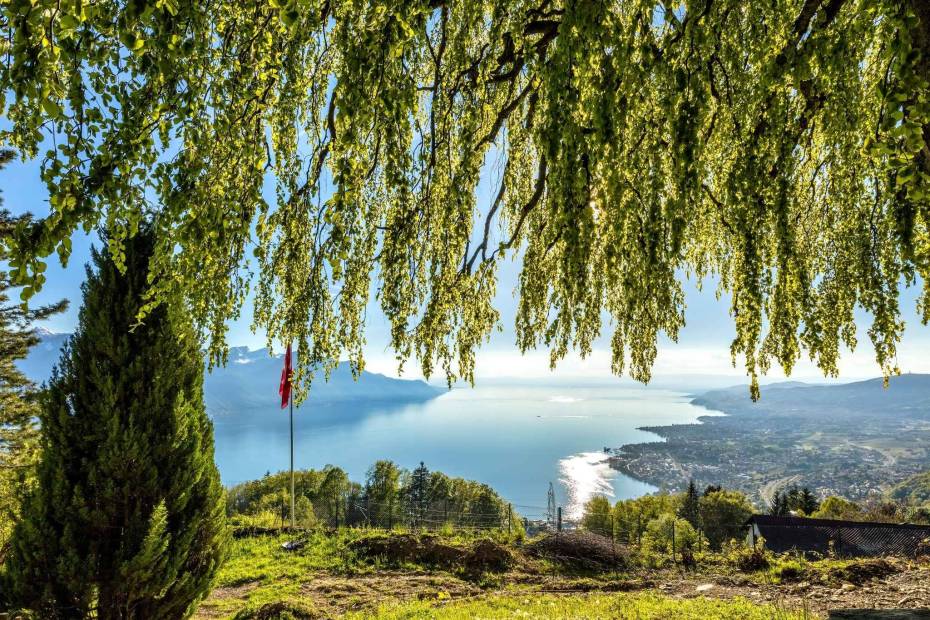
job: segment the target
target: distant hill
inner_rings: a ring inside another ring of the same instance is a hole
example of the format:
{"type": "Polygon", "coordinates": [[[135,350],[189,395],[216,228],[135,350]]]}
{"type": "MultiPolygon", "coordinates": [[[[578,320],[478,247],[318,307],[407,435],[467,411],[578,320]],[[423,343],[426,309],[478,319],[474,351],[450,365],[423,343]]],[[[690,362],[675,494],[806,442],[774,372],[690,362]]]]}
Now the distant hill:
{"type": "Polygon", "coordinates": [[[761,399],[754,404],[749,398],[747,385],[737,386],[721,390],[709,391],[695,398],[691,403],[732,414],[754,412],[780,416],[791,416],[801,412],[829,417],[833,415],[874,417],[890,414],[921,418],[930,418],[930,374],[906,374],[891,378],[888,388],[884,388],[882,379],[878,378],[843,384],[818,385],[795,382],[777,383],[761,387],[761,399]]]}
{"type": "Polygon", "coordinates": [[[702,415],[699,424],[642,427],[666,440],[625,445],[613,452],[611,465],[636,479],[669,489],[683,489],[692,478],[699,486],[717,484],[744,491],[763,507],[774,492],[787,485],[807,486],[822,497],[836,494],[856,501],[889,492],[900,498],[930,494],[930,476],[909,478],[930,469],[930,375],[909,374],[891,378],[887,389],[880,378],[844,384],[815,385],[792,382],[762,386],[760,401],[752,403],[747,385],[708,391],[694,398],[691,403],[728,415],[702,415]]]}
{"type": "Polygon", "coordinates": [[[896,500],[918,505],[930,502],[930,470],[913,476],[889,489],[888,496],[896,500]]]}
{"type": "MultiPolygon", "coordinates": [[[[283,362],[280,355],[271,357],[266,349],[251,351],[246,347],[231,348],[227,366],[215,369],[204,376],[204,395],[208,411],[215,415],[227,415],[246,410],[279,406],[278,387],[283,362]]],[[[364,371],[356,382],[353,378],[348,363],[342,362],[332,372],[328,383],[321,374],[315,378],[309,402],[414,402],[428,400],[440,395],[443,391],[422,381],[397,379],[364,371]]],[[[41,342],[31,350],[29,356],[18,363],[18,367],[32,380],[38,383],[47,381],[69,335],[40,331],[41,342]]]]}

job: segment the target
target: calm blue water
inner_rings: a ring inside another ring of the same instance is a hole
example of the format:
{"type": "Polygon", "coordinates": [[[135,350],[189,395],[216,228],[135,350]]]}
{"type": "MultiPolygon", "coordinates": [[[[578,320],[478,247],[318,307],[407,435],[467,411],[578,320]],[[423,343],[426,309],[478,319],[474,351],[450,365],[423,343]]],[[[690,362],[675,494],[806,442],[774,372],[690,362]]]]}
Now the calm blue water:
{"type": "MultiPolygon", "coordinates": [[[[487,483],[531,517],[545,510],[549,482],[554,482],[558,499],[572,517],[593,493],[605,493],[617,499],[639,496],[656,489],[611,470],[606,464],[602,448],[658,439],[654,434],[636,430],[637,426],[688,423],[709,412],[691,405],[684,394],[653,389],[606,386],[519,386],[457,388],[423,404],[332,405],[306,404],[295,411],[295,468],[319,468],[329,463],[345,469],[353,480],[363,481],[366,470],[377,459],[389,459],[410,470],[422,460],[431,469],[487,483]]],[[[287,470],[289,463],[288,412],[270,407],[215,420],[216,461],[226,485],[261,477],[267,471],[287,470]]]]}

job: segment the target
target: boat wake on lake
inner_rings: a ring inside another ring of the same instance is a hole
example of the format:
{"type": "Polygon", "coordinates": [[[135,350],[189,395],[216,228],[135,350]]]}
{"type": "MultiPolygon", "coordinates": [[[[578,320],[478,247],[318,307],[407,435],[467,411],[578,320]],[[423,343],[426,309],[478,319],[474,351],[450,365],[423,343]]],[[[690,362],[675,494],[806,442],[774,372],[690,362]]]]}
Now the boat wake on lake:
{"type": "Polygon", "coordinates": [[[548,402],[554,403],[565,404],[580,402],[584,400],[583,398],[580,398],[568,396],[557,395],[549,398],[548,402]]]}

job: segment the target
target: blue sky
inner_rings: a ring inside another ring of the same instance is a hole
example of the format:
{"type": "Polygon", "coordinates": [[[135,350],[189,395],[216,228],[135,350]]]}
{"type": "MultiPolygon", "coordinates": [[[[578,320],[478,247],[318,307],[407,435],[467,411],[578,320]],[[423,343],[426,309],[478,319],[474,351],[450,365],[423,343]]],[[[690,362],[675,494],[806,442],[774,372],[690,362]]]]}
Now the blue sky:
{"type": "MultiPolygon", "coordinates": [[[[714,282],[706,282],[702,292],[690,281],[686,287],[686,327],[682,330],[677,345],[664,338],[660,343],[654,376],[711,375],[743,377],[743,369],[730,366],[729,350],[733,329],[728,310],[728,298],[716,299],[714,282]]],[[[509,260],[501,266],[496,306],[501,314],[503,331],[495,334],[478,355],[477,379],[509,377],[532,378],[610,377],[609,325],[595,344],[595,351],[586,361],[571,354],[554,372],[548,369],[548,352],[541,350],[521,355],[514,345],[513,327],[516,304],[514,293],[519,265],[509,260]]],[[[73,253],[68,266],[64,269],[52,257],[47,272],[47,283],[37,300],[38,304],[64,298],[71,300],[69,312],[49,320],[45,326],[52,331],[67,332],[74,330],[80,297],[80,288],[92,241],[87,235],[79,234],[73,238],[73,253]]],[[[37,162],[15,162],[0,172],[0,183],[5,207],[16,213],[30,211],[40,216],[48,211],[47,191],[40,179],[37,162]]],[[[902,303],[907,330],[899,351],[899,364],[903,372],[930,372],[930,357],[925,353],[930,343],[930,327],[921,325],[915,311],[918,289],[904,291],[902,303]]],[[[366,359],[368,369],[396,376],[396,363],[388,345],[388,325],[378,309],[374,307],[368,314],[366,359]]],[[[876,376],[877,370],[866,332],[871,319],[860,312],[859,347],[855,353],[845,352],[840,365],[843,380],[876,376]]],[[[244,345],[254,349],[265,346],[264,334],[251,332],[251,307],[245,307],[242,319],[230,325],[229,344],[236,346],[244,345]]],[[[794,378],[811,379],[822,377],[813,365],[803,359],[793,374],[794,378]]],[[[405,376],[419,377],[415,364],[408,364],[405,376]]],[[[776,368],[770,375],[771,380],[784,377],[776,368]]]]}

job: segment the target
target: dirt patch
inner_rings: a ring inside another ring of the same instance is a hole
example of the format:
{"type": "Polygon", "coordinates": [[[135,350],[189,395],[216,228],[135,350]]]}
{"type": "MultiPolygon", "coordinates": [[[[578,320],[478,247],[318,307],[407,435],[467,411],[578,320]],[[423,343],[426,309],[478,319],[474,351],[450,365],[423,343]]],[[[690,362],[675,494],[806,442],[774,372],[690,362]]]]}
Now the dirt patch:
{"type": "MultiPolygon", "coordinates": [[[[858,584],[841,579],[839,571],[834,578],[803,580],[793,583],[767,583],[745,577],[724,576],[710,572],[698,573],[682,578],[680,573],[665,571],[654,574],[653,578],[660,593],[682,598],[701,596],[716,598],[742,597],[758,603],[770,603],[786,609],[802,609],[814,614],[824,615],[833,609],[923,609],[930,603],[930,571],[911,562],[892,558],[881,560],[860,560],[848,566],[855,566],[848,575],[857,580],[865,575],[874,575],[858,584]]],[[[830,574],[826,569],[821,575],[830,574]]]]}
{"type": "Polygon", "coordinates": [[[380,571],[375,574],[346,577],[319,575],[301,586],[301,597],[312,601],[314,607],[326,617],[334,617],[346,612],[372,609],[388,601],[430,600],[455,600],[479,595],[483,592],[478,586],[448,574],[434,573],[430,574],[401,571],[380,571]]]}
{"type": "Polygon", "coordinates": [[[537,540],[527,546],[526,550],[529,555],[550,561],[574,570],[606,571],[624,568],[627,564],[626,558],[622,551],[622,547],[617,545],[607,538],[593,533],[581,531],[574,531],[550,535],[537,540]]]}
{"type": "Polygon", "coordinates": [[[236,599],[243,598],[258,586],[260,582],[256,581],[247,581],[242,583],[238,583],[233,585],[215,588],[209,596],[213,599],[236,599]]]}

